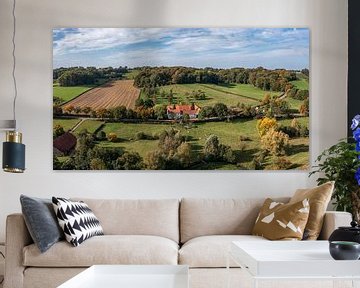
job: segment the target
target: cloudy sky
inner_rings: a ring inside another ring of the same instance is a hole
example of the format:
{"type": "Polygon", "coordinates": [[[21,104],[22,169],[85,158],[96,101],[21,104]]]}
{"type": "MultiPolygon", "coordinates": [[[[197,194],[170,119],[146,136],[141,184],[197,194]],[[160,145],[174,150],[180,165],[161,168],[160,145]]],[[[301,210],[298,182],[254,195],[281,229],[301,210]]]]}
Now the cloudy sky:
{"type": "Polygon", "coordinates": [[[292,28],[288,29],[272,28],[261,29],[257,28],[62,28],[53,30],[53,68],[76,66],[91,66],[102,67],[111,66],[115,67],[122,66],[134,67],[139,66],[181,66],[222,68],[241,67],[251,68],[261,66],[272,69],[277,68],[300,69],[309,67],[309,29],[292,28]]]}

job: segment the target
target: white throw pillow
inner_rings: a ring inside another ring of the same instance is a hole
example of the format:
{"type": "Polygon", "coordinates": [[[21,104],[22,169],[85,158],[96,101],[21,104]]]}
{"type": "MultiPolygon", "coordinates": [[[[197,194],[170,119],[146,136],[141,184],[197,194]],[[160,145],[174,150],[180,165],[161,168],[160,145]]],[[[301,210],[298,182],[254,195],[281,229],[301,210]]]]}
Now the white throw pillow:
{"type": "Polygon", "coordinates": [[[101,226],[99,221],[87,204],[83,202],[75,202],[64,198],[52,197],[52,201],[55,213],[58,220],[60,226],[64,232],[67,241],[75,246],[78,246],[86,240],[94,236],[100,235],[104,235],[103,230],[101,226]]]}

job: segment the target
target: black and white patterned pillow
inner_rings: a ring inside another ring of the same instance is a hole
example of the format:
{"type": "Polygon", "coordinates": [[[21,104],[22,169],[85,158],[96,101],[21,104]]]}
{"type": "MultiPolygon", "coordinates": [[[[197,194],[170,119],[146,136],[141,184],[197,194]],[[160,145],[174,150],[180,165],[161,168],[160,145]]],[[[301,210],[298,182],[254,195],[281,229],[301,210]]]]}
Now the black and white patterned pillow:
{"type": "Polygon", "coordinates": [[[101,226],[99,221],[91,210],[86,203],[82,202],[76,202],[63,198],[56,197],[52,197],[52,201],[56,216],[58,220],[60,226],[63,230],[67,241],[75,246],[78,246],[87,239],[99,235],[104,235],[103,230],[101,226]]]}

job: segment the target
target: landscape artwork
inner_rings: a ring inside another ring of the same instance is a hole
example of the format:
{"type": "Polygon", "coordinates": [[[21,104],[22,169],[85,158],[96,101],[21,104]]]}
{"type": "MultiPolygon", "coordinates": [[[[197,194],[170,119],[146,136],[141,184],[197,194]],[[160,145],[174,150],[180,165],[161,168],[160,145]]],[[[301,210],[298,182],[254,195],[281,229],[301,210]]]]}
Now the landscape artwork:
{"type": "Polygon", "coordinates": [[[310,30],[306,28],[61,28],[53,30],[53,170],[309,170],[309,112],[310,108],[309,77],[310,30]]]}

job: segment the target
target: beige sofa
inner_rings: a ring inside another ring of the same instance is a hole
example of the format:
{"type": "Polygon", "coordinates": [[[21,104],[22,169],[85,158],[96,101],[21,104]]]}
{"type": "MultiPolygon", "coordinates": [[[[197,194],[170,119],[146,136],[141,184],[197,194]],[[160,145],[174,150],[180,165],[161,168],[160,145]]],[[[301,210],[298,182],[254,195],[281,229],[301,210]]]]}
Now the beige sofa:
{"type": "MultiPolygon", "coordinates": [[[[48,288],[55,287],[92,265],[97,264],[166,264],[175,265],[179,264],[190,265],[190,282],[191,288],[225,288],[227,277],[226,268],[227,251],[231,241],[238,240],[269,241],[259,237],[250,235],[253,226],[263,199],[244,200],[240,199],[184,199],[180,201],[176,199],[156,200],[114,200],[82,199],[87,203],[101,222],[105,235],[92,238],[75,248],[65,241],[56,244],[42,255],[32,241],[21,214],[12,214],[7,217],[6,241],[5,288],[48,288]]],[[[350,214],[343,212],[326,212],[321,238],[326,239],[337,226],[348,225],[351,219],[350,214]]],[[[241,270],[231,263],[231,283],[236,284],[241,283],[243,276],[241,270]]]]}

